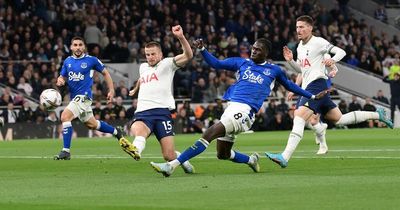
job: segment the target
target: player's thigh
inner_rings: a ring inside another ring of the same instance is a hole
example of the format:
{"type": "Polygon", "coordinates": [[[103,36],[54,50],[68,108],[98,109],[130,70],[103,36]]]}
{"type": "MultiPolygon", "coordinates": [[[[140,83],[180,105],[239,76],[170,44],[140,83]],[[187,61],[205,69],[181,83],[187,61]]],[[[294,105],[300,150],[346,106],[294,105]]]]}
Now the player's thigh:
{"type": "Polygon", "coordinates": [[[245,105],[239,104],[230,104],[225,110],[221,118],[220,122],[224,125],[226,134],[236,134],[249,130],[254,122],[255,116],[254,118],[254,114],[250,114],[251,108],[245,105]]]}
{"type": "Polygon", "coordinates": [[[65,108],[61,114],[61,122],[69,122],[73,120],[75,117],[76,119],[76,117],[72,111],[67,107],[67,108],[65,108]]]}
{"type": "Polygon", "coordinates": [[[329,120],[330,122],[335,123],[339,121],[342,116],[342,114],[338,107],[336,107],[328,111],[325,115],[325,119],[329,120]]]}
{"type": "Polygon", "coordinates": [[[168,136],[161,138],[159,141],[161,147],[161,151],[165,160],[168,161],[174,160],[176,157],[174,141],[174,137],[172,136],[168,136]]]}
{"type": "Polygon", "coordinates": [[[300,106],[299,108],[295,110],[294,114],[295,116],[300,117],[306,121],[314,114],[314,111],[309,108],[310,107],[304,106],[300,106]]]}
{"type": "Polygon", "coordinates": [[[148,137],[151,133],[151,131],[149,127],[142,121],[135,121],[131,126],[130,130],[132,135],[135,136],[139,136],[148,137]]]}

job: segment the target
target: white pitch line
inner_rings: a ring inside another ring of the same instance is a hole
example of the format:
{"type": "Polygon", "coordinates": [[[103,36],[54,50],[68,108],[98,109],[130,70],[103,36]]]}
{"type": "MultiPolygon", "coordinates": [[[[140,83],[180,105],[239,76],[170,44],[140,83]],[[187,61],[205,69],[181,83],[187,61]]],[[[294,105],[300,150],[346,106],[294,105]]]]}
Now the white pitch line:
{"type": "MultiPolygon", "coordinates": [[[[314,155],[316,156],[293,156],[292,159],[400,159],[400,157],[378,156],[331,156],[327,155],[323,156],[318,156],[314,155]]],[[[93,155],[75,155],[71,157],[74,159],[131,159],[130,157],[118,156],[109,156],[97,155],[99,156],[93,155]]],[[[53,159],[53,157],[47,156],[0,156],[0,159],[53,159]]],[[[207,156],[202,155],[194,158],[198,159],[217,159],[216,156],[207,156]]],[[[163,158],[160,156],[146,156],[141,158],[142,159],[152,159],[163,158]]]]}

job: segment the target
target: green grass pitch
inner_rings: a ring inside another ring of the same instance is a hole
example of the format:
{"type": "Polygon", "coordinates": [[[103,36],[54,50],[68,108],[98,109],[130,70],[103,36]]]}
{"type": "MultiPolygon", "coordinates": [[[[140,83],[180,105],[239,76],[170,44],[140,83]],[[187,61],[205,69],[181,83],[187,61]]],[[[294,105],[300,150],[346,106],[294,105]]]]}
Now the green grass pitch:
{"type": "MultiPolygon", "coordinates": [[[[306,131],[303,139],[289,163],[288,168],[282,169],[264,157],[264,151],[281,152],[286,144],[289,131],[281,132],[261,132],[239,135],[234,148],[248,154],[254,151],[261,153],[261,173],[253,173],[247,165],[218,160],[215,156],[215,142],[202,154],[191,161],[196,168],[196,174],[188,175],[178,168],[170,178],[164,178],[150,167],[149,161],[162,162],[159,144],[153,137],[149,139],[141,160],[137,162],[132,159],[120,149],[118,143],[113,139],[72,139],[72,159],[68,161],[55,161],[51,158],[59,152],[62,144],[61,140],[21,140],[9,142],[0,142],[0,209],[10,210],[14,209],[29,210],[92,210],[139,209],[170,210],[199,209],[203,210],[284,209],[400,209],[400,140],[398,130],[380,129],[360,129],[358,130],[329,130],[327,134],[329,153],[324,156],[314,155],[318,148],[310,131],[306,131]]],[[[193,143],[200,135],[177,135],[176,140],[177,149],[182,151],[193,143]]]]}

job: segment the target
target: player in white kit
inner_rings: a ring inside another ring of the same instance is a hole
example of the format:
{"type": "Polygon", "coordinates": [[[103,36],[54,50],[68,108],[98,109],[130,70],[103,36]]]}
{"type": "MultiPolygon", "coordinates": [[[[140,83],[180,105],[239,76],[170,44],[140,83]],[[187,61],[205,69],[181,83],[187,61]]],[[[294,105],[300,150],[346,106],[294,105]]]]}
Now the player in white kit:
{"type": "MultiPolygon", "coordinates": [[[[136,86],[130,93],[132,96],[139,89],[137,109],[134,116],[133,123],[130,128],[131,134],[135,136],[133,144],[139,151],[132,156],[138,161],[141,157],[141,153],[145,147],[147,137],[153,132],[160,144],[163,156],[166,161],[174,160],[180,153],[174,150],[174,137],[173,120],[171,116],[170,110],[175,109],[175,101],[173,95],[172,85],[175,71],[184,66],[192,59],[193,53],[190,46],[183,33],[182,26],[178,25],[172,27],[172,33],[179,41],[182,46],[183,53],[173,57],[163,58],[161,47],[158,42],[150,42],[145,45],[145,54],[147,62],[140,65],[139,72],[140,76],[136,86]]],[[[194,168],[189,162],[185,162],[182,167],[186,173],[194,173],[194,168]]]]}
{"type": "MultiPolygon", "coordinates": [[[[333,76],[337,71],[332,71],[327,74],[325,67],[331,67],[345,56],[345,51],[331,44],[327,40],[312,35],[313,23],[313,19],[309,16],[304,15],[296,19],[296,30],[298,38],[300,42],[297,48],[297,63],[293,59],[293,55],[290,49],[284,47],[283,51],[285,58],[293,68],[300,69],[302,73],[302,87],[306,87],[306,90],[314,94],[328,88],[327,80],[328,76],[333,76]],[[332,58],[326,59],[323,56],[328,53],[336,54],[332,58]]],[[[289,160],[303,136],[305,123],[314,113],[319,113],[321,116],[337,125],[343,125],[354,124],[372,119],[384,122],[388,127],[393,128],[393,122],[387,117],[386,113],[383,109],[379,109],[375,112],[361,111],[355,111],[343,115],[334,102],[330,99],[330,95],[326,95],[323,99],[316,101],[309,100],[303,97],[300,100],[298,104],[299,108],[295,111],[295,115],[292,130],[290,134],[286,148],[282,153],[274,154],[266,152],[265,154],[269,159],[278,164],[283,168],[287,167],[289,160]]]]}

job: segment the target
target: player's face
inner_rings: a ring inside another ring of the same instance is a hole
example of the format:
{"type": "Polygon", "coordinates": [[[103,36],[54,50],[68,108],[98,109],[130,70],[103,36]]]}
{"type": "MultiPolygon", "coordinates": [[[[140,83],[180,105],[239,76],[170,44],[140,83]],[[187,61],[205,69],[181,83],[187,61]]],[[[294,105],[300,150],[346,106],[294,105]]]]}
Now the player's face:
{"type": "Polygon", "coordinates": [[[265,61],[266,55],[266,49],[264,45],[256,41],[253,45],[251,51],[251,53],[250,58],[256,63],[261,63],[265,61]]]}
{"type": "Polygon", "coordinates": [[[145,53],[146,59],[147,61],[150,66],[155,66],[160,60],[161,62],[162,57],[162,53],[160,48],[154,46],[154,47],[145,48],[145,53]]]}
{"type": "Polygon", "coordinates": [[[297,36],[299,40],[308,40],[312,33],[312,26],[306,22],[302,21],[297,21],[296,24],[296,28],[297,36]]]}
{"type": "Polygon", "coordinates": [[[81,40],[73,40],[71,44],[70,50],[71,48],[72,53],[75,57],[79,57],[83,54],[85,50],[85,46],[83,41],[81,40]]]}

